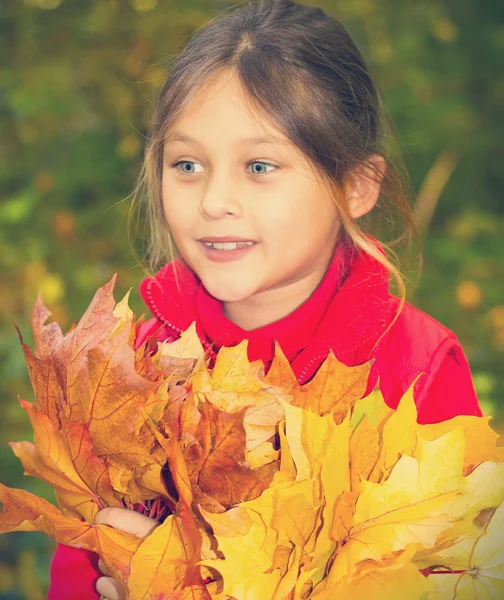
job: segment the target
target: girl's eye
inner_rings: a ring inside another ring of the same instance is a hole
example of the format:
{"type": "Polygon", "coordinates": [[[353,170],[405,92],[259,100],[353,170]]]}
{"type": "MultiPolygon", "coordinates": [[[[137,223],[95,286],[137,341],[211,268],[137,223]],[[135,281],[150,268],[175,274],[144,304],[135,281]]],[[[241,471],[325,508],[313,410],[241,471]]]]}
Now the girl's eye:
{"type": "Polygon", "coordinates": [[[247,164],[247,167],[251,165],[259,165],[272,167],[271,171],[259,172],[253,172],[254,175],[261,176],[266,175],[270,172],[278,169],[279,167],[278,166],[271,163],[266,162],[262,161],[252,161],[247,164]]]}
{"type": "MultiPolygon", "coordinates": [[[[195,162],[186,160],[181,160],[177,161],[170,166],[173,168],[177,168],[182,164],[182,171],[178,171],[183,175],[188,176],[195,174],[195,173],[190,171],[191,167],[190,165],[195,165],[200,164],[195,162]]],[[[271,167],[273,171],[279,168],[279,167],[270,163],[262,161],[250,161],[247,165],[247,167],[254,164],[259,165],[265,165],[271,167]]],[[[267,175],[270,171],[264,172],[255,172],[252,174],[259,176],[267,175]]]]}

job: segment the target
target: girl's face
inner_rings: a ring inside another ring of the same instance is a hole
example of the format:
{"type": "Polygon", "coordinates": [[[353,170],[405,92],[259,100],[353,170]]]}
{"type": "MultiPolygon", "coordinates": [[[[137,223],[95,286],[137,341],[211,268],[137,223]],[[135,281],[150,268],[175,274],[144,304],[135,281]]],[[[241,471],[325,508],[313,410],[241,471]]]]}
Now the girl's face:
{"type": "MultiPolygon", "coordinates": [[[[248,308],[263,312],[263,324],[285,316],[308,298],[321,280],[331,258],[339,230],[338,214],[325,186],[317,178],[307,160],[291,142],[260,117],[252,118],[236,79],[222,78],[197,96],[192,106],[167,134],[164,149],[162,192],[165,214],[176,244],[182,256],[198,276],[209,293],[224,303],[225,314],[230,318],[248,308]],[[212,262],[207,256],[201,238],[235,236],[258,242],[242,258],[228,262],[212,262]],[[246,139],[275,135],[276,141],[255,143],[246,139]],[[169,139],[178,135],[193,139],[184,141],[169,139]],[[275,307],[270,318],[266,314],[266,306],[275,307]]],[[[241,327],[248,326],[242,317],[241,327]]]]}

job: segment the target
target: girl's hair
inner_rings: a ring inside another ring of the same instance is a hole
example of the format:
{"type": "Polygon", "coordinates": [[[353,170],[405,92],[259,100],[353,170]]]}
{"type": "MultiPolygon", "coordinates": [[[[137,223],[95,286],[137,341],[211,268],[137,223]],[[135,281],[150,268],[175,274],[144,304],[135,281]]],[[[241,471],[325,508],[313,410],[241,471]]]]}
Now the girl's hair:
{"type": "MultiPolygon", "coordinates": [[[[319,8],[308,7],[288,0],[258,0],[236,5],[220,14],[195,33],[183,50],[175,57],[168,78],[161,91],[143,165],[134,194],[146,199],[147,226],[150,238],[148,247],[149,265],[153,272],[175,257],[174,242],[164,214],[161,195],[164,138],[166,133],[189,106],[197,93],[223,74],[236,75],[251,107],[284,133],[303,153],[323,180],[327,182],[341,219],[343,236],[355,247],[369,254],[385,266],[397,284],[403,307],[406,290],[400,269],[370,240],[368,233],[383,241],[386,229],[393,232],[392,245],[400,241],[417,239],[413,215],[408,200],[409,193],[404,170],[391,156],[393,149],[390,123],[364,60],[350,35],[338,21],[319,8]],[[355,221],[350,217],[342,188],[358,167],[369,177],[382,178],[380,196],[372,214],[355,221]],[[374,153],[383,156],[387,165],[384,176],[368,160],[374,153]],[[399,214],[400,229],[395,231],[398,221],[395,213],[399,214]]],[[[396,261],[396,255],[387,248],[396,261]]]]}

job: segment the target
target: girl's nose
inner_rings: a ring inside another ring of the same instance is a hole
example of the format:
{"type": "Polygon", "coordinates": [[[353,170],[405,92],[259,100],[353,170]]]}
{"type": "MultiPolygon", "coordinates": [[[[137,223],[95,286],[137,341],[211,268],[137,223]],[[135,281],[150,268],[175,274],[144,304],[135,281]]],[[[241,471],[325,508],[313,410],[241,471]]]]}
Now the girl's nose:
{"type": "Polygon", "coordinates": [[[200,205],[200,211],[202,215],[212,219],[219,219],[227,215],[232,215],[236,217],[240,216],[242,212],[241,204],[238,199],[238,192],[227,182],[219,184],[217,181],[208,186],[202,199],[200,205]]]}

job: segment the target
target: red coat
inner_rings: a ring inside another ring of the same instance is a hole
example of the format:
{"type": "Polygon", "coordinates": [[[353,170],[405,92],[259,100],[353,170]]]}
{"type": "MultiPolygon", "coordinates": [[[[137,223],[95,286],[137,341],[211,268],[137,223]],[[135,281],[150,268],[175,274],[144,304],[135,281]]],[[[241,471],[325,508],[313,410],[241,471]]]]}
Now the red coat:
{"type": "MultiPolygon", "coordinates": [[[[154,334],[158,340],[174,340],[195,321],[197,332],[205,350],[209,349],[212,367],[216,352],[222,346],[232,346],[247,338],[249,361],[263,359],[267,372],[274,354],[274,339],[278,340],[300,384],[305,383],[313,377],[331,348],[338,359],[348,365],[360,364],[374,358],[367,392],[371,391],[378,379],[386,402],[393,408],[418,375],[425,372],[414,387],[419,423],[435,423],[461,414],[481,415],[467,360],[455,334],[421,311],[406,303],[399,317],[387,332],[399,302],[388,290],[388,273],[379,262],[360,252],[349,253],[338,247],[320,285],[307,301],[283,319],[251,331],[243,330],[224,316],[221,302],[209,295],[197,277],[181,258],[174,261],[178,266],[179,291],[174,278],[174,263],[169,263],[153,277],[144,279],[140,285],[140,294],[154,317],[138,326],[135,348],[154,334]]],[[[92,553],[59,545],[51,566],[51,584],[48,600],[98,600],[94,585],[99,573],[96,568],[96,558],[92,553]]]]}

